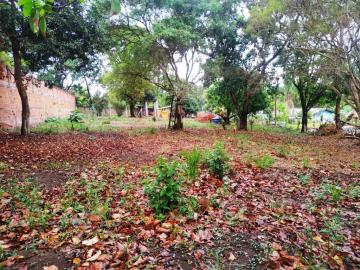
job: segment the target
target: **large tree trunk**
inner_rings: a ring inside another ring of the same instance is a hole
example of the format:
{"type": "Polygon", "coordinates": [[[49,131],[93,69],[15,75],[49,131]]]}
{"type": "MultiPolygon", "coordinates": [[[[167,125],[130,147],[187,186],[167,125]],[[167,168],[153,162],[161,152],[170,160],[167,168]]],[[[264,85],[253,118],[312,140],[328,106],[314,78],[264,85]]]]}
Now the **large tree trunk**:
{"type": "Polygon", "coordinates": [[[179,130],[183,129],[183,120],[182,122],[183,113],[181,100],[177,98],[175,108],[175,113],[174,118],[175,116],[175,122],[173,127],[175,130],[179,130]]]}
{"type": "Polygon", "coordinates": [[[238,130],[247,130],[247,118],[248,114],[246,112],[242,112],[238,115],[239,119],[239,124],[237,126],[238,130]]]}
{"type": "Polygon", "coordinates": [[[336,99],[335,114],[335,123],[337,130],[340,130],[342,127],[340,116],[340,111],[341,99],[341,95],[338,95],[336,99]]]}
{"type": "Polygon", "coordinates": [[[301,133],[307,132],[308,128],[308,110],[306,108],[302,108],[302,122],[301,133]]]}
{"type": "Polygon", "coordinates": [[[131,103],[129,103],[130,111],[130,117],[135,117],[135,104],[131,103]]]}
{"type": "Polygon", "coordinates": [[[30,110],[27,93],[25,87],[23,83],[23,80],[21,68],[21,64],[20,47],[19,43],[16,39],[15,37],[11,38],[11,42],[14,62],[14,76],[17,89],[21,99],[22,109],[21,135],[28,135],[30,132],[29,125],[30,127],[30,110]]]}

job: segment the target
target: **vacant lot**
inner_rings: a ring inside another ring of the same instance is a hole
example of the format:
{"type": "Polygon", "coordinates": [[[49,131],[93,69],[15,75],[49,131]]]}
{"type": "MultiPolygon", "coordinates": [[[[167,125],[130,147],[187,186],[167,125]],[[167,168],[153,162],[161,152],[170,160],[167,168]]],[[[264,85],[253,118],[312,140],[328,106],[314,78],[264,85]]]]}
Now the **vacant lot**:
{"type": "Polygon", "coordinates": [[[355,141],[343,139],[339,136],[319,137],[272,131],[237,132],[211,128],[194,128],[179,132],[157,129],[146,129],[129,132],[73,133],[46,135],[34,135],[24,138],[14,135],[1,135],[0,140],[0,267],[12,269],[41,269],[45,266],[56,266],[60,269],[236,269],[355,269],[360,263],[359,205],[360,187],[360,145],[355,141]],[[160,156],[166,158],[165,165],[176,159],[179,163],[173,177],[179,180],[181,201],[185,203],[161,216],[149,204],[149,193],[144,192],[159,175],[162,167],[156,163],[160,156]],[[187,175],[185,150],[190,151],[196,148],[201,156],[217,142],[222,142],[230,158],[227,164],[229,168],[223,178],[215,176],[201,157],[194,178],[187,175]]]}

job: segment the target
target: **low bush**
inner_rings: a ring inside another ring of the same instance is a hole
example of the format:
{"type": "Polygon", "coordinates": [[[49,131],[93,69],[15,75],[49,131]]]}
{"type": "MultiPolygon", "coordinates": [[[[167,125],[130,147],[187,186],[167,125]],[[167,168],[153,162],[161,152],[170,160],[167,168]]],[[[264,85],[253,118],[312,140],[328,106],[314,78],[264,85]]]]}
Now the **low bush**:
{"type": "Polygon", "coordinates": [[[75,123],[79,123],[83,120],[83,116],[81,112],[78,110],[74,110],[69,116],[68,120],[69,120],[71,124],[71,128],[74,129],[74,125],[75,123]]]}
{"type": "Polygon", "coordinates": [[[224,147],[224,143],[216,143],[213,149],[209,150],[205,153],[204,160],[204,164],[208,167],[211,174],[219,178],[222,178],[228,172],[229,168],[228,164],[229,158],[229,157],[224,147]]]}
{"type": "Polygon", "coordinates": [[[168,162],[166,159],[160,158],[155,169],[157,175],[155,181],[149,183],[145,183],[145,187],[144,190],[146,195],[147,193],[149,200],[149,205],[155,212],[158,218],[162,220],[164,219],[166,213],[173,210],[178,207],[181,201],[181,196],[180,189],[181,185],[180,172],[179,174],[180,164],[176,161],[168,162]]]}

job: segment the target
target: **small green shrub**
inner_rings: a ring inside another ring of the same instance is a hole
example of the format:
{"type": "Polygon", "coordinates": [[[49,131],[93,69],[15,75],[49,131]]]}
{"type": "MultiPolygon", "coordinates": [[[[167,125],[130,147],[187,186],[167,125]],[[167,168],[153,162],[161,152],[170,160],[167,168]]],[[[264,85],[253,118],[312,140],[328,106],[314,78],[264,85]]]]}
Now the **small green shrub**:
{"type": "Polygon", "coordinates": [[[198,165],[200,161],[201,157],[201,153],[198,149],[194,149],[190,151],[184,151],[181,153],[181,157],[182,156],[185,158],[186,162],[185,172],[188,177],[193,180],[197,177],[198,173],[198,165]]]}
{"type": "Polygon", "coordinates": [[[229,169],[229,167],[227,163],[229,159],[229,157],[224,147],[224,143],[216,143],[213,149],[209,150],[205,153],[204,160],[205,165],[209,168],[210,173],[217,177],[222,178],[226,174],[229,169]]]}
{"type": "Polygon", "coordinates": [[[156,177],[155,181],[149,183],[145,183],[145,187],[144,190],[146,195],[147,193],[149,200],[149,206],[154,209],[156,214],[159,219],[163,220],[166,213],[178,207],[180,203],[181,199],[181,195],[180,191],[181,183],[179,175],[179,170],[180,166],[177,161],[169,162],[162,158],[160,158],[155,169],[157,177],[156,177]]]}
{"type": "Polygon", "coordinates": [[[71,124],[71,128],[74,129],[74,125],[75,123],[79,123],[83,120],[83,116],[81,112],[79,110],[75,110],[70,113],[72,114],[70,114],[68,119],[71,124]]]}
{"type": "Polygon", "coordinates": [[[275,161],[276,160],[269,155],[267,154],[263,156],[255,158],[255,160],[254,160],[257,167],[262,169],[266,169],[271,168],[275,161]]]}

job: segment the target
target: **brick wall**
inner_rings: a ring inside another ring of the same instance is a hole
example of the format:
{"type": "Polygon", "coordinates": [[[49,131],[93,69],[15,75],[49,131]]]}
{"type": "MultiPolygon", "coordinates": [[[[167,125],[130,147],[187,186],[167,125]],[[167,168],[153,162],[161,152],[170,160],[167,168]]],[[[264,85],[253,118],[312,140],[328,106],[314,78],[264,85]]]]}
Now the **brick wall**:
{"type": "MultiPolygon", "coordinates": [[[[74,95],[56,87],[50,88],[46,87],[43,83],[38,81],[36,82],[29,82],[27,88],[27,92],[29,100],[30,110],[30,125],[33,126],[44,121],[46,118],[55,117],[63,118],[68,116],[70,112],[75,109],[75,99],[74,95]]],[[[21,101],[15,84],[13,78],[10,77],[6,78],[0,79],[0,127],[13,129],[11,128],[21,127],[21,101]]]]}

